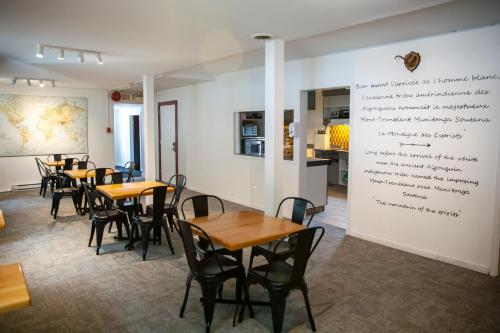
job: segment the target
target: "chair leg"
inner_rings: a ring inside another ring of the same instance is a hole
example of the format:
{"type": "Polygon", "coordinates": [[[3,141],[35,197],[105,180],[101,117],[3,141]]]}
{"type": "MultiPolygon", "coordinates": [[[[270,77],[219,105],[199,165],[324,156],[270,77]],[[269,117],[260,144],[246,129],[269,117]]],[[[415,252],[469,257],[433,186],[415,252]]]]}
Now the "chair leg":
{"type": "Polygon", "coordinates": [[[168,221],[168,223],[170,227],[171,232],[173,232],[173,214],[169,213],[166,214],[168,221]]]}
{"type": "MultiPolygon", "coordinates": [[[[171,239],[169,230],[168,229],[168,225],[167,227],[166,222],[163,221],[162,225],[167,239],[168,244],[170,248],[172,255],[176,254],[174,252],[174,251],[171,239]]],[[[161,229],[160,231],[160,236],[161,234],[161,229]]]]}
{"type": "Polygon", "coordinates": [[[286,305],[286,296],[288,295],[281,291],[270,291],[269,293],[270,297],[273,323],[274,333],[281,333],[282,329],[284,316],[286,305]]]}
{"type": "Polygon", "coordinates": [[[109,225],[108,232],[109,233],[111,233],[113,222],[112,220],[109,225]]]}
{"type": "Polygon", "coordinates": [[[183,303],[181,307],[180,313],[180,317],[183,318],[185,309],[187,302],[189,294],[192,278],[191,272],[189,272],[188,275],[186,283],[186,288],[183,303]]]}
{"type": "Polygon", "coordinates": [[[126,247],[127,250],[130,251],[133,249],[134,249],[135,235],[137,227],[138,227],[137,224],[133,223],[131,227],[131,230],[129,236],[129,243],[126,247]]]}
{"type": "Polygon", "coordinates": [[[97,244],[96,255],[99,255],[99,251],[101,246],[104,232],[105,228],[105,223],[99,222],[101,223],[96,223],[96,238],[97,244]]]}
{"type": "Polygon", "coordinates": [[[210,333],[210,331],[216,300],[216,295],[218,287],[217,283],[211,282],[211,283],[204,281],[200,282],[203,298],[202,298],[204,310],[205,322],[205,332],[210,333]]]}
{"type": "Polygon", "coordinates": [[[252,247],[250,258],[248,269],[249,271],[252,267],[254,258],[255,255],[254,250],[252,247]]]}
{"type": "Polygon", "coordinates": [[[123,223],[125,227],[125,230],[127,234],[127,238],[130,238],[130,228],[128,218],[126,214],[123,218],[123,223]]]}
{"type": "Polygon", "coordinates": [[[53,216],[55,220],[57,217],[58,210],[59,208],[60,202],[62,198],[60,194],[61,193],[55,193],[53,197],[53,216]]]}
{"type": "Polygon", "coordinates": [[[78,191],[72,191],[71,195],[72,197],[73,203],[77,214],[80,214],[80,205],[78,201],[78,191]]]}
{"type": "Polygon", "coordinates": [[[310,306],[310,304],[308,296],[308,289],[307,285],[304,280],[303,283],[301,283],[299,287],[304,297],[308,318],[313,332],[316,332],[315,322],[314,321],[310,306]]]}
{"type": "Polygon", "coordinates": [[[91,230],[88,246],[89,247],[91,247],[91,244],[94,236],[95,230],[95,225],[93,221],[92,220],[91,230]]]}
{"type": "Polygon", "coordinates": [[[236,324],[236,319],[238,315],[240,306],[242,305],[242,290],[245,284],[245,273],[244,269],[243,269],[240,274],[237,278],[236,283],[236,293],[235,291],[236,297],[236,302],[235,311],[233,317],[233,328],[236,324]]]}
{"type": "Polygon", "coordinates": [[[149,225],[141,224],[142,241],[143,249],[143,261],[146,261],[146,257],[148,249],[149,244],[149,240],[151,228],[149,225]]]}

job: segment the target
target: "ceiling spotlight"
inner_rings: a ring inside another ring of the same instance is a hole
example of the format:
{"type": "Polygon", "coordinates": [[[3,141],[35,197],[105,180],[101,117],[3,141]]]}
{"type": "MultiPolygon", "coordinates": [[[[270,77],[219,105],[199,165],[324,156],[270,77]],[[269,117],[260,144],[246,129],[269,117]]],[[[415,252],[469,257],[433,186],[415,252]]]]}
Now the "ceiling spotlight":
{"type": "Polygon", "coordinates": [[[58,60],[59,58],[59,60],[63,60],[65,59],[64,54],[64,49],[60,49],[59,52],[58,60]]]}
{"type": "Polygon", "coordinates": [[[12,81],[12,85],[15,85],[17,81],[17,80],[15,77],[12,81]]]}
{"type": "Polygon", "coordinates": [[[39,80],[39,84],[40,88],[44,88],[45,85],[44,84],[43,80],[39,80]]]}
{"type": "Polygon", "coordinates": [[[31,80],[29,79],[27,79],[27,85],[30,86],[31,86],[31,80]]]}
{"type": "Polygon", "coordinates": [[[45,57],[44,56],[44,46],[40,44],[37,45],[37,50],[36,57],[41,58],[45,57]]]}
{"type": "Polygon", "coordinates": [[[275,37],[271,34],[267,33],[256,33],[251,35],[252,38],[258,40],[266,40],[274,38],[275,37]]]}
{"type": "Polygon", "coordinates": [[[55,85],[55,80],[52,80],[51,82],[52,88],[53,88],[57,87],[55,85]]]}
{"type": "Polygon", "coordinates": [[[79,52],[78,56],[79,58],[79,62],[82,63],[84,62],[84,56],[83,52],[79,52]]]}
{"type": "Polygon", "coordinates": [[[101,53],[97,53],[96,58],[97,56],[97,63],[100,65],[102,65],[104,62],[102,58],[101,53]]]}

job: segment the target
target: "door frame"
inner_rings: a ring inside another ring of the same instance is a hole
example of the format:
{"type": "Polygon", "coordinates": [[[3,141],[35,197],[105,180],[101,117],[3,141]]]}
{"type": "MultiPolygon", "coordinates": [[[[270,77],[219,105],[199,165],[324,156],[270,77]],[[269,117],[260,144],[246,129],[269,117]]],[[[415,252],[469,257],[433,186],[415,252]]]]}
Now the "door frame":
{"type": "Polygon", "coordinates": [[[161,156],[161,117],[161,106],[174,105],[175,111],[175,173],[177,174],[179,173],[178,166],[178,150],[179,145],[178,138],[178,105],[177,100],[172,100],[168,101],[158,102],[158,144],[159,152],[158,156],[159,156],[158,160],[159,166],[159,179],[162,180],[161,156]]]}

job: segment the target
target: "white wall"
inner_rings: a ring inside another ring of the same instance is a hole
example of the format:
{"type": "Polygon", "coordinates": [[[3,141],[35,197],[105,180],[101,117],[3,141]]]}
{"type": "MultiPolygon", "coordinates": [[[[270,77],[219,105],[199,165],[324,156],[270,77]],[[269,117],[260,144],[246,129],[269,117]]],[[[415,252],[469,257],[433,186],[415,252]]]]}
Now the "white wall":
{"type": "MultiPolygon", "coordinates": [[[[42,89],[37,86],[27,87],[18,84],[14,86],[8,85],[0,85],[0,93],[5,94],[35,95],[50,96],[77,97],[87,97],[88,125],[89,129],[88,142],[90,160],[94,161],[98,166],[108,166],[112,167],[114,165],[113,150],[113,134],[106,133],[107,119],[107,94],[106,90],[74,89],[56,88],[46,87],[42,89]]],[[[40,177],[35,163],[34,156],[24,156],[22,157],[0,157],[0,191],[11,191],[12,185],[23,184],[27,184],[40,182],[40,177]]],[[[42,161],[46,159],[46,156],[41,156],[42,161]]],[[[57,147],[54,147],[54,153],[57,153],[57,147]]]]}
{"type": "MultiPolygon", "coordinates": [[[[234,201],[258,208],[263,207],[263,161],[256,158],[237,156],[233,155],[232,112],[262,108],[264,103],[264,72],[262,67],[219,76],[215,81],[159,92],[156,99],[160,101],[177,99],[179,103],[181,171],[187,174],[189,187],[207,193],[213,193],[234,201]]],[[[359,50],[288,62],[285,69],[285,107],[300,110],[300,91],[344,86],[385,76],[387,67],[396,68],[407,78],[413,74],[402,69],[402,63],[394,61],[394,56],[414,50],[422,53],[422,63],[413,76],[428,74],[442,69],[442,65],[453,59],[446,67],[448,71],[473,73],[488,66],[498,72],[497,56],[499,52],[497,40],[500,33],[499,25],[489,27],[359,50]]],[[[356,172],[361,166],[359,157],[362,149],[357,138],[360,134],[353,125],[351,135],[351,156],[350,203],[350,233],[363,238],[474,269],[486,272],[492,267],[491,248],[494,248],[492,237],[493,226],[498,222],[499,191],[493,186],[483,187],[479,197],[487,201],[486,212],[477,216],[467,214],[467,218],[478,222],[478,228],[450,227],[443,229],[432,223],[422,223],[421,219],[410,218],[413,224],[410,230],[406,229],[394,223],[408,218],[408,214],[402,213],[377,215],[360,197],[365,189],[358,185],[356,172]],[[365,211],[363,216],[358,211],[365,211]]],[[[285,167],[287,189],[284,193],[301,194],[297,191],[306,185],[306,174],[299,171],[298,163],[296,159],[285,167]]],[[[492,153],[487,168],[491,182],[495,185],[498,174],[497,158],[499,149],[498,140],[487,147],[480,147],[492,153]]],[[[498,137],[498,119],[495,118],[493,129],[498,137]]],[[[351,105],[351,110],[356,114],[356,106],[351,105]]],[[[301,112],[308,112],[303,104],[301,112]]],[[[495,98],[500,98],[497,91],[495,98]]]]}
{"type": "MultiPolygon", "coordinates": [[[[122,166],[133,159],[131,152],[130,120],[130,116],[135,115],[141,116],[142,112],[142,104],[121,104],[117,103],[113,105],[114,111],[114,136],[115,158],[115,163],[122,166]]],[[[141,156],[143,151],[141,146],[141,156]]]]}

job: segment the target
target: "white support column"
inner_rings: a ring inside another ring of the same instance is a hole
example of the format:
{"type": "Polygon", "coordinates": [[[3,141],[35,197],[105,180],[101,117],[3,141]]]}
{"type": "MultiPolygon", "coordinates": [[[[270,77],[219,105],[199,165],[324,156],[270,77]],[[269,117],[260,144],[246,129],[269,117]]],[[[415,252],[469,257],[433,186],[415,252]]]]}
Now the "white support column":
{"type": "Polygon", "coordinates": [[[283,171],[283,137],[284,115],[284,41],[276,39],[265,41],[265,141],[265,173],[264,206],[265,214],[270,215],[274,215],[280,200],[282,199],[283,187],[283,182],[282,177],[283,171]]]}
{"type": "Polygon", "coordinates": [[[144,174],[145,180],[155,180],[156,174],[156,148],[155,125],[155,118],[154,79],[154,75],[143,75],[143,129],[144,151],[144,174]]]}

